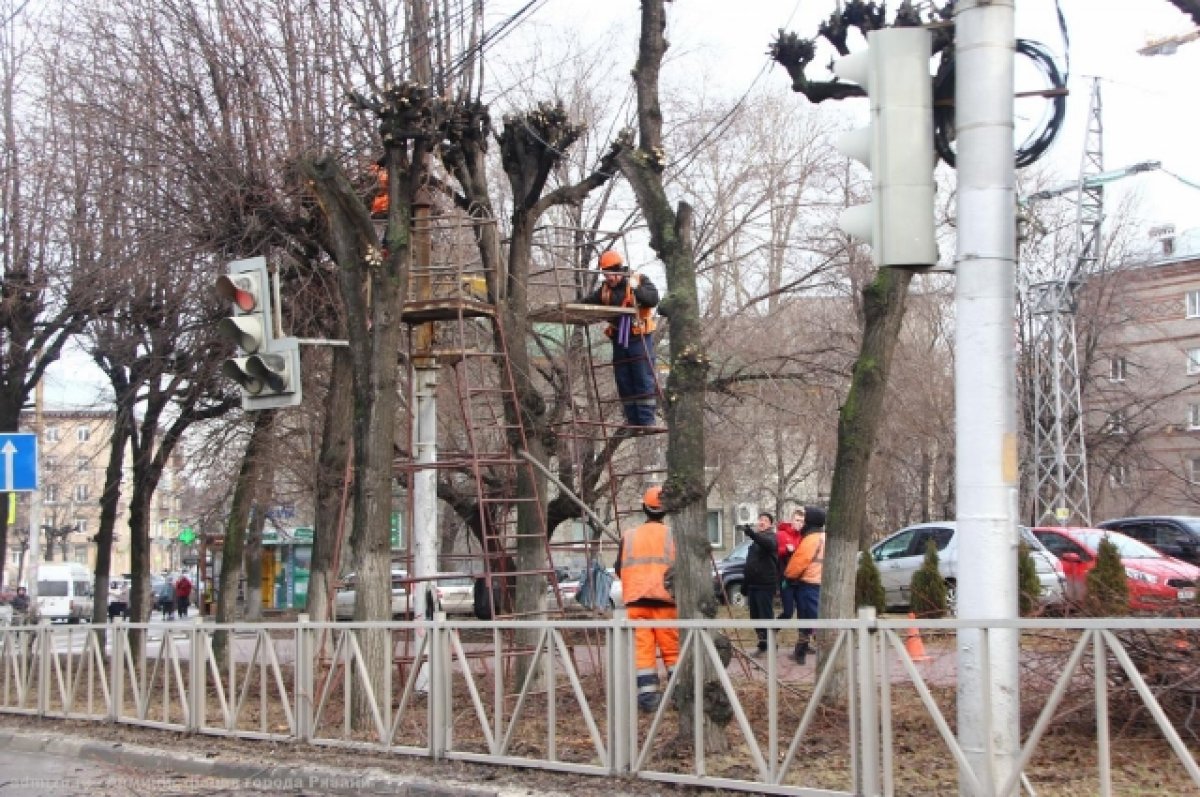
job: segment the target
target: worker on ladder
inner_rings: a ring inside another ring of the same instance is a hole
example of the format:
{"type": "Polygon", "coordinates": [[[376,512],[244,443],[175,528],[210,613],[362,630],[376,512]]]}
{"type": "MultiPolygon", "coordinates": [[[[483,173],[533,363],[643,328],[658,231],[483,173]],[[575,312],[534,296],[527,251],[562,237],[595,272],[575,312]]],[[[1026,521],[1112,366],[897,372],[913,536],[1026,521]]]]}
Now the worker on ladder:
{"type": "MultiPolygon", "coordinates": [[[[614,569],[621,581],[624,604],[629,620],[676,620],[678,615],[671,582],[676,555],[672,531],[664,524],[665,511],[661,496],[662,486],[653,486],[644,491],[643,508],[647,522],[623,534],[614,569]]],[[[638,709],[644,712],[656,711],[661,700],[657,659],[661,655],[669,679],[677,663],[679,655],[678,629],[674,626],[658,628],[637,628],[634,633],[638,709]]]]}
{"type": "Polygon", "coordinates": [[[599,257],[599,265],[603,281],[583,302],[613,307],[636,308],[636,314],[621,316],[608,324],[605,333],[612,341],[612,361],[617,391],[622,401],[625,419],[630,427],[654,427],[657,395],[653,333],[656,327],[653,309],[659,302],[658,288],[641,273],[629,273],[619,252],[608,250],[599,257]]]}

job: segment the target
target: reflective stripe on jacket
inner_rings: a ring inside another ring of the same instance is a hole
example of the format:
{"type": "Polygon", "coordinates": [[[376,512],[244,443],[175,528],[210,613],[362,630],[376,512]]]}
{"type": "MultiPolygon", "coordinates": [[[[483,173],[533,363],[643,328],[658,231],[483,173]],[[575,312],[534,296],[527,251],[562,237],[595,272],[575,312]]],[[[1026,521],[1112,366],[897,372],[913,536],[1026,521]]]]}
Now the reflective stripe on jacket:
{"type": "MultiPolygon", "coordinates": [[[[624,294],[619,303],[614,303],[612,290],[606,283],[600,287],[600,303],[607,306],[636,307],[637,312],[632,324],[631,335],[645,335],[655,332],[656,324],[652,308],[637,306],[633,292],[641,278],[639,274],[631,274],[625,281],[624,294]]],[[[611,323],[606,327],[605,334],[611,337],[616,334],[615,324],[611,323]]]]}
{"type": "Polygon", "coordinates": [[[642,601],[674,605],[674,599],[665,586],[666,571],[675,563],[675,548],[672,535],[666,525],[657,521],[650,521],[625,534],[622,542],[619,573],[622,584],[623,599],[626,604],[632,604],[642,601]]]}

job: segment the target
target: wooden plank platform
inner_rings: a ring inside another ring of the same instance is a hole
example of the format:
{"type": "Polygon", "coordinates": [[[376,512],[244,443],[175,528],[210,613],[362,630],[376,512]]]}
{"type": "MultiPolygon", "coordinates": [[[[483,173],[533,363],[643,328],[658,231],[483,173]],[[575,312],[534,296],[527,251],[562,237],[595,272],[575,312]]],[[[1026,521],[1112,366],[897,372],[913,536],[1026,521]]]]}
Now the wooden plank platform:
{"type": "Polygon", "coordinates": [[[402,314],[402,321],[412,324],[472,317],[494,316],[494,307],[484,302],[464,297],[450,297],[426,300],[405,302],[402,314]]]}
{"type": "Polygon", "coordinates": [[[530,320],[536,322],[554,322],[576,324],[590,324],[610,321],[623,315],[633,316],[637,312],[636,308],[615,307],[600,305],[576,303],[546,305],[531,309],[529,315],[530,320]]]}

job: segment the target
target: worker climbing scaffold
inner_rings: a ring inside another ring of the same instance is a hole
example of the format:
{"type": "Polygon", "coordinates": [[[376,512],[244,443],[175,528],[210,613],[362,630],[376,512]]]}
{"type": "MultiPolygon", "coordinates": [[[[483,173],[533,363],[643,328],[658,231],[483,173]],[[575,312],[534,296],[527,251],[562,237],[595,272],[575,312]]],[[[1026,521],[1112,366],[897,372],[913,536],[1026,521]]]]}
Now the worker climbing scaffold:
{"type": "Polygon", "coordinates": [[[612,361],[617,391],[622,402],[626,423],[633,428],[654,427],[658,393],[655,372],[655,362],[653,334],[656,326],[653,309],[659,302],[658,289],[647,276],[628,270],[621,255],[612,249],[600,254],[599,263],[603,282],[584,299],[584,303],[635,309],[635,315],[624,315],[609,322],[605,332],[612,342],[612,361]]]}

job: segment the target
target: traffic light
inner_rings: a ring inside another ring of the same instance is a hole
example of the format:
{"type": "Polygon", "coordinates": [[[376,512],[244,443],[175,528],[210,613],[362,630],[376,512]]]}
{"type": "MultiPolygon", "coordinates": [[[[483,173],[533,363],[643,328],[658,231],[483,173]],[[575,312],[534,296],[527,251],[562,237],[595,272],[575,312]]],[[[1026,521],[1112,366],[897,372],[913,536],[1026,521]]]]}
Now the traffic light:
{"type": "Polygon", "coordinates": [[[872,171],[872,202],[844,210],[839,220],[840,229],[871,244],[875,266],[915,268],[935,266],[938,258],[934,226],[934,153],[930,32],[920,27],[885,28],[867,33],[867,50],[836,60],[833,70],[839,76],[864,86],[870,101],[870,126],[845,134],[837,145],[841,152],[866,164],[872,171]]]}
{"type": "Polygon", "coordinates": [[[257,410],[296,406],[302,402],[298,341],[294,338],[274,338],[275,324],[271,299],[269,278],[264,257],[230,262],[228,273],[219,277],[216,283],[217,293],[232,304],[233,315],[218,322],[217,332],[232,340],[245,355],[227,359],[222,365],[222,373],[237,382],[242,390],[243,409],[257,410]]]}

